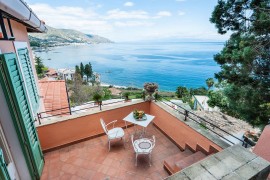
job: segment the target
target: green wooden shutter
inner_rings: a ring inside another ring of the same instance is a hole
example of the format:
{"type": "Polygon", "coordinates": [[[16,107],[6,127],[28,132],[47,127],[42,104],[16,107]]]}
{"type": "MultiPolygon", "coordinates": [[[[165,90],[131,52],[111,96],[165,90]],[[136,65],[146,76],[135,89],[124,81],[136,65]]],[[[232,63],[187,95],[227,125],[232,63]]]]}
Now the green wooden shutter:
{"type": "Polygon", "coordinates": [[[10,180],[10,177],[8,172],[6,163],[5,162],[3,152],[1,148],[0,149],[0,180],[10,180]]]}
{"type": "Polygon", "coordinates": [[[34,118],[32,113],[30,104],[25,86],[26,86],[23,80],[19,64],[15,54],[13,52],[8,54],[2,54],[0,57],[0,81],[6,97],[13,120],[15,128],[16,128],[18,137],[21,143],[22,148],[27,162],[29,167],[29,170],[32,175],[32,179],[39,179],[41,175],[44,164],[44,160],[36,130],[34,123],[34,118]]]}
{"type": "Polygon", "coordinates": [[[29,53],[27,48],[21,48],[23,49],[18,49],[18,53],[20,64],[19,64],[21,68],[23,76],[23,78],[25,82],[28,93],[29,99],[30,97],[30,102],[32,106],[33,113],[36,114],[38,110],[39,106],[39,98],[37,89],[37,85],[34,77],[33,70],[31,63],[31,61],[29,57],[29,53]]]}

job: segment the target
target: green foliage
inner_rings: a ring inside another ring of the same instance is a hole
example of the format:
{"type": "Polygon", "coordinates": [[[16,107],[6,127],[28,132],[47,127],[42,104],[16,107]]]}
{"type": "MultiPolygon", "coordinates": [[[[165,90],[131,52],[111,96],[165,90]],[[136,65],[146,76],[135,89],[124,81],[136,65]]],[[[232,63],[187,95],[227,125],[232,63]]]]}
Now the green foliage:
{"type": "Polygon", "coordinates": [[[71,92],[72,91],[70,98],[71,101],[73,105],[79,105],[85,102],[87,102],[91,100],[91,98],[92,90],[87,86],[83,85],[82,79],[80,75],[76,73],[74,76],[74,80],[72,84],[67,84],[72,87],[69,88],[71,92]]]}
{"type": "MultiPolygon", "coordinates": [[[[270,113],[264,105],[270,102],[270,93],[269,89],[270,81],[270,55],[269,51],[270,47],[270,38],[269,34],[270,30],[270,5],[269,0],[253,0],[247,1],[223,0],[219,0],[218,3],[213,12],[210,21],[215,24],[220,34],[224,34],[229,31],[232,32],[230,38],[226,43],[222,51],[214,56],[215,61],[221,66],[221,71],[214,76],[221,82],[225,81],[229,84],[221,90],[227,101],[227,106],[222,107],[222,110],[227,112],[233,115],[244,119],[254,125],[267,123],[270,117],[270,113]]],[[[213,101],[211,98],[212,104],[219,103],[215,100],[217,95],[213,95],[213,101]]]]}
{"type": "Polygon", "coordinates": [[[39,57],[35,57],[35,66],[37,74],[39,78],[43,78],[45,74],[48,70],[48,68],[44,66],[42,59],[39,57]]]}
{"type": "Polygon", "coordinates": [[[208,95],[209,99],[207,102],[210,107],[213,107],[218,106],[219,108],[223,108],[223,109],[227,107],[227,100],[224,94],[223,95],[223,91],[219,90],[215,91],[209,91],[208,95]]]}
{"type": "Polygon", "coordinates": [[[68,80],[67,78],[66,83],[70,85],[73,84],[73,81],[69,79],[68,80]]]}
{"type": "Polygon", "coordinates": [[[130,92],[129,93],[128,91],[123,94],[123,95],[125,98],[125,100],[129,100],[130,92]]]}
{"type": "Polygon", "coordinates": [[[206,88],[202,86],[203,87],[195,88],[191,88],[189,89],[189,93],[191,96],[194,95],[207,95],[208,93],[207,89],[206,88]]]}
{"type": "Polygon", "coordinates": [[[30,46],[33,47],[40,47],[41,45],[39,41],[30,41],[30,46]]]}
{"type": "Polygon", "coordinates": [[[206,84],[208,88],[208,91],[212,86],[213,88],[214,83],[214,79],[213,78],[210,78],[206,79],[206,84]]]}
{"type": "Polygon", "coordinates": [[[206,123],[204,122],[200,122],[200,126],[201,128],[206,130],[207,128],[206,123]]]}
{"type": "Polygon", "coordinates": [[[80,70],[79,66],[77,64],[75,67],[75,72],[76,74],[80,74],[81,73],[80,70]]]}
{"type": "Polygon", "coordinates": [[[177,86],[176,93],[176,94],[178,98],[182,98],[188,95],[189,93],[188,89],[186,87],[180,86],[178,88],[177,86]]]}
{"type": "Polygon", "coordinates": [[[189,107],[193,107],[194,103],[192,100],[192,96],[195,95],[207,95],[208,93],[207,89],[204,87],[203,86],[199,88],[191,88],[189,89],[185,87],[181,86],[177,87],[177,88],[175,93],[178,98],[181,98],[184,103],[187,103],[191,106],[189,107]]]}
{"type": "Polygon", "coordinates": [[[80,72],[81,78],[83,78],[85,71],[84,70],[85,68],[82,62],[80,64],[80,72]]]}
{"type": "Polygon", "coordinates": [[[90,62],[88,63],[90,64],[86,64],[84,68],[84,73],[87,77],[87,81],[88,83],[88,79],[92,77],[93,71],[92,70],[92,66],[90,62]]]}
{"type": "Polygon", "coordinates": [[[103,88],[104,96],[103,98],[106,99],[111,99],[112,93],[109,89],[110,88],[103,88]]]}
{"type": "Polygon", "coordinates": [[[93,96],[93,100],[96,102],[98,102],[102,101],[102,95],[98,93],[95,93],[93,96]]]}

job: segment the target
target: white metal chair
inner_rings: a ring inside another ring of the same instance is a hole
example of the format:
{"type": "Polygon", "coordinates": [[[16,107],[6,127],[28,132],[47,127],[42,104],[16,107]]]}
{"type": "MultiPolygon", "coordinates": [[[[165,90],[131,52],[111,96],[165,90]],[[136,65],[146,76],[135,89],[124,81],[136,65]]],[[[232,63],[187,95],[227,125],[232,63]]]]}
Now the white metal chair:
{"type": "Polygon", "coordinates": [[[124,146],[125,148],[125,144],[124,131],[122,128],[118,127],[114,127],[114,126],[117,121],[118,120],[115,120],[107,124],[106,125],[103,119],[100,119],[101,124],[103,128],[103,129],[107,135],[108,139],[109,150],[110,152],[110,146],[111,142],[110,141],[112,140],[121,138],[121,141],[123,138],[124,146]],[[109,131],[108,126],[110,125],[112,124],[112,127],[109,131]]]}
{"type": "Polygon", "coordinates": [[[137,166],[137,159],[138,155],[143,155],[141,154],[148,155],[149,155],[149,166],[151,166],[151,154],[153,149],[155,145],[155,136],[152,136],[152,139],[146,138],[144,138],[138,139],[134,141],[134,135],[132,135],[131,138],[134,150],[136,154],[136,161],[135,165],[137,166]]]}

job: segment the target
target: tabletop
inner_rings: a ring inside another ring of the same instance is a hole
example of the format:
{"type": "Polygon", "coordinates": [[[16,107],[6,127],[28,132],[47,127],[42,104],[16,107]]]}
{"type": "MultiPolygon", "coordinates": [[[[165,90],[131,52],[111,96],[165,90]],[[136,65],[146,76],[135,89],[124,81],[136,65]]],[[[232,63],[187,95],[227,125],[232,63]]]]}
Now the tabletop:
{"type": "Polygon", "coordinates": [[[126,122],[131,122],[131,123],[139,125],[145,127],[147,127],[151,121],[156,117],[148,114],[145,114],[147,118],[146,120],[139,120],[141,121],[136,120],[133,116],[133,112],[132,112],[126,116],[123,120],[128,121],[126,122]]]}

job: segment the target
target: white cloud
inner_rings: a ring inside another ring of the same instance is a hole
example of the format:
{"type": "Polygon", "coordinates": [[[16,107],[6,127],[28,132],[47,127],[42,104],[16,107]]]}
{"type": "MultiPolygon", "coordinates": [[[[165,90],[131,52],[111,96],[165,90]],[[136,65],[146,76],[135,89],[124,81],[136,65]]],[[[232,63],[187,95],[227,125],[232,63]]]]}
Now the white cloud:
{"type": "Polygon", "coordinates": [[[178,2],[183,2],[187,0],[185,0],[175,0],[178,2]]]}
{"type": "Polygon", "coordinates": [[[185,15],[185,12],[181,11],[178,11],[178,15],[181,16],[185,15]]]}
{"type": "Polygon", "coordinates": [[[148,19],[150,18],[147,12],[145,11],[140,10],[130,11],[122,11],[119,9],[115,9],[111,10],[107,12],[107,17],[106,15],[105,19],[148,19]]]}
{"type": "Polygon", "coordinates": [[[134,4],[133,2],[132,2],[127,2],[123,4],[125,5],[124,6],[130,7],[135,5],[134,4]]]}
{"type": "Polygon", "coordinates": [[[143,27],[141,26],[148,27],[153,25],[155,24],[150,22],[134,21],[129,21],[123,22],[117,21],[119,22],[115,22],[114,25],[120,27],[137,27],[135,26],[143,27]]]}
{"type": "Polygon", "coordinates": [[[172,15],[171,12],[167,11],[161,11],[157,13],[157,17],[168,17],[172,15]]]}
{"type": "Polygon", "coordinates": [[[62,28],[73,29],[81,31],[85,33],[94,33],[96,34],[105,33],[111,30],[112,26],[105,20],[101,18],[100,17],[100,16],[91,9],[90,8],[72,7],[65,6],[53,7],[47,4],[33,4],[29,6],[33,9],[33,11],[37,13],[39,18],[45,21],[46,24],[53,27],[58,28],[62,28]]]}

